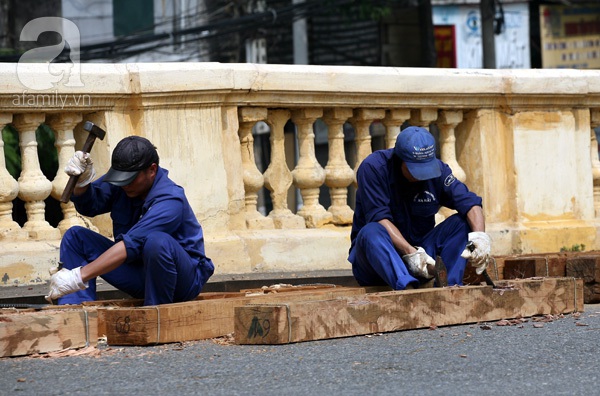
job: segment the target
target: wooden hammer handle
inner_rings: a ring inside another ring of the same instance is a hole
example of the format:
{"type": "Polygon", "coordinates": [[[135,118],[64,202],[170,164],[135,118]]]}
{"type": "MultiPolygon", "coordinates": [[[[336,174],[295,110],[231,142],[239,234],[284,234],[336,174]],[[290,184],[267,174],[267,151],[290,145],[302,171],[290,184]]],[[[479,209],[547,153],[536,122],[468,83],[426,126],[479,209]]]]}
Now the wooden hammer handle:
{"type": "MultiPolygon", "coordinates": [[[[68,181],[61,197],[60,202],[65,203],[69,202],[71,196],[80,176],[81,175],[71,175],[68,181]]],[[[96,138],[95,134],[89,134],[83,146],[82,151],[85,153],[89,153],[91,150],[96,138]]]]}

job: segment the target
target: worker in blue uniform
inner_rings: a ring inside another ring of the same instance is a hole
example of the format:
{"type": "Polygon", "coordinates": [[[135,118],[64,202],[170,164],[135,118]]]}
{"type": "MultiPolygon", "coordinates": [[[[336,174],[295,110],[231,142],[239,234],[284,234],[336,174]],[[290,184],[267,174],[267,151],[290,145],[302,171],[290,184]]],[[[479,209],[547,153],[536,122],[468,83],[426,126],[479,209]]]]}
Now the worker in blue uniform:
{"type": "Polygon", "coordinates": [[[205,254],[203,230],[196,218],[182,188],[169,179],[167,170],[159,166],[159,158],[156,148],[149,140],[138,136],[129,136],[120,141],[114,149],[111,160],[111,167],[105,175],[92,182],[96,174],[90,154],[77,151],[67,164],[65,172],[70,175],[80,175],[71,198],[78,212],[86,216],[94,216],[110,212],[113,225],[114,241],[87,228],[76,226],[69,229],[62,238],[60,249],[60,259],[64,267],[51,276],[48,300],[58,299],[58,304],[75,304],[96,299],[96,279],[99,275],[108,283],[136,298],[144,298],[144,305],[155,305],[192,300],[197,297],[202,288],[214,271],[214,264],[205,254]]]}
{"type": "Polygon", "coordinates": [[[427,270],[427,264],[435,264],[433,257],[440,255],[447,268],[448,285],[461,285],[467,260],[475,267],[478,274],[482,273],[490,260],[491,240],[486,232],[481,198],[469,190],[466,185],[456,178],[448,165],[435,157],[436,147],[434,137],[426,129],[418,127],[407,127],[398,135],[394,148],[372,152],[361,164],[357,171],[357,186],[355,210],[351,234],[351,245],[349,256],[354,276],[360,285],[388,285],[397,290],[416,288],[428,282],[434,275],[427,270]],[[458,212],[435,226],[435,216],[442,205],[458,212]],[[475,245],[472,251],[465,247],[470,240],[475,245]]]}

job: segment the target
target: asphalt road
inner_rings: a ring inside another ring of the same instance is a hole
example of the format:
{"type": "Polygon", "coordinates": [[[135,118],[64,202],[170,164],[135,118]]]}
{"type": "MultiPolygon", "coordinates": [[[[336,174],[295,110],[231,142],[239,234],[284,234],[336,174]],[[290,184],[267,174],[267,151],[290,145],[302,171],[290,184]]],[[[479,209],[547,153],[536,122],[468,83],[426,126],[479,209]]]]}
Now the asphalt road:
{"type": "Polygon", "coordinates": [[[104,345],[86,350],[82,356],[0,358],[0,394],[21,395],[263,395],[376,395],[403,394],[436,395],[599,395],[600,366],[599,359],[600,305],[586,305],[584,313],[551,318],[531,318],[524,322],[500,326],[501,322],[495,322],[427,329],[273,346],[240,346],[232,344],[228,338],[148,347],[113,347],[104,345]]]}

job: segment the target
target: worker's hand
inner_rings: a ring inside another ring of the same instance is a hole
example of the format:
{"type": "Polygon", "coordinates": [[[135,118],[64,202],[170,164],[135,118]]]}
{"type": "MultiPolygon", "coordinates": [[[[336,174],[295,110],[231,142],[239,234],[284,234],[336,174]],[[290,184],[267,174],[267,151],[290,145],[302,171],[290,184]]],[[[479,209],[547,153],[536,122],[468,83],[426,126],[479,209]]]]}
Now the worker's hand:
{"type": "Polygon", "coordinates": [[[76,151],[71,159],[67,163],[64,171],[70,176],[79,176],[78,183],[77,181],[76,187],[83,187],[87,185],[92,182],[96,175],[96,172],[93,165],[93,162],[89,153],[85,153],[81,151],[76,151]]]}
{"type": "Polygon", "coordinates": [[[50,302],[63,296],[77,291],[86,289],[88,287],[88,283],[82,281],[81,274],[81,267],[77,267],[76,269],[70,270],[64,268],[59,271],[54,273],[51,277],[49,294],[44,298],[50,302]]]}
{"type": "Polygon", "coordinates": [[[491,239],[487,233],[483,232],[472,232],[468,234],[468,242],[467,246],[462,253],[461,257],[468,259],[471,265],[476,268],[476,272],[479,276],[485,270],[491,257],[491,239]]]}
{"type": "Polygon", "coordinates": [[[410,273],[415,276],[421,278],[430,279],[434,276],[428,273],[427,269],[427,265],[430,264],[435,265],[435,260],[426,253],[422,247],[416,247],[417,251],[413,253],[404,255],[403,254],[402,258],[406,265],[410,273]]]}

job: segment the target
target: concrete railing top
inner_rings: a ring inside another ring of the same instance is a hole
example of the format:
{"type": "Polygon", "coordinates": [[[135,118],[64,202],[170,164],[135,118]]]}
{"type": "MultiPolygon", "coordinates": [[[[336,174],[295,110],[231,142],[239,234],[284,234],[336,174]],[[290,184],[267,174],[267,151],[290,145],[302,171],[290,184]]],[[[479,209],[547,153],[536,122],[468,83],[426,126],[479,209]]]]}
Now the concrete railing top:
{"type": "MultiPolygon", "coordinates": [[[[600,70],[578,70],[556,69],[532,70],[491,70],[334,66],[281,65],[196,63],[78,64],[14,64],[0,64],[0,96],[3,105],[18,111],[18,106],[11,106],[9,99],[18,94],[87,94],[95,97],[140,94],[146,97],[169,95],[173,96],[212,92],[219,95],[196,98],[200,102],[250,103],[257,105],[268,103],[283,103],[296,105],[352,105],[359,102],[362,107],[369,104],[364,101],[365,94],[374,96],[371,107],[398,104],[398,96],[403,97],[407,105],[422,103],[419,97],[435,95],[439,97],[438,108],[446,105],[454,107],[459,106],[496,107],[500,96],[508,104],[518,105],[521,97],[540,96],[539,105],[564,104],[563,98],[582,97],[581,106],[600,107],[600,70]],[[36,91],[37,82],[50,76],[58,83],[52,88],[36,91]],[[77,76],[75,83],[63,83],[67,76],[77,76]],[[496,97],[495,101],[481,100],[481,96],[496,97]],[[257,96],[267,93],[275,95],[257,96]],[[394,96],[393,101],[386,96],[394,96]],[[229,96],[234,93],[245,94],[229,96]]],[[[528,105],[537,106],[529,100],[528,105]]]]}

